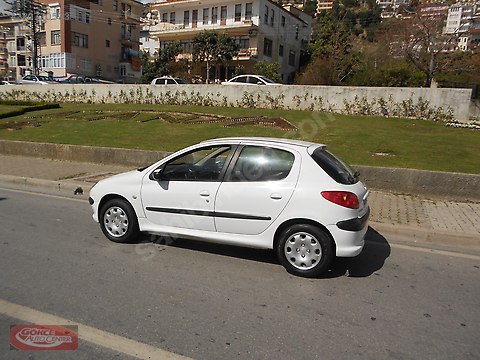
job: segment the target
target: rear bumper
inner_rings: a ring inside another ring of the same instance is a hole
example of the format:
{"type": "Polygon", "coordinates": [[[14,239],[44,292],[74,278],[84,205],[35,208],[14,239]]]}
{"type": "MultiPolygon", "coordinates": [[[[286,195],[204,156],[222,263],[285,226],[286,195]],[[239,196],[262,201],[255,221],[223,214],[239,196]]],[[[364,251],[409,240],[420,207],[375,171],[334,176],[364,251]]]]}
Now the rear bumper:
{"type": "Polygon", "coordinates": [[[370,212],[370,208],[368,208],[366,213],[361,217],[337,222],[337,227],[342,230],[348,231],[352,231],[354,232],[363,230],[366,226],[369,218],[370,212]]]}
{"type": "Polygon", "coordinates": [[[366,213],[361,217],[338,222],[338,223],[327,227],[331,234],[335,242],[336,248],[336,257],[354,257],[360,254],[364,246],[364,238],[368,228],[368,220],[370,212],[369,208],[366,213]]]}

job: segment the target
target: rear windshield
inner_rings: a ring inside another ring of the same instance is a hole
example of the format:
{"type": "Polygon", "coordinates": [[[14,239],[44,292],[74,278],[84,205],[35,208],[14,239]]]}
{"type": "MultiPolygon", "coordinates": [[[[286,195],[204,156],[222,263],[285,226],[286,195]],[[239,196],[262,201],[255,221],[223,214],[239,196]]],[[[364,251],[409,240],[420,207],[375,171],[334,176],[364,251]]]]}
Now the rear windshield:
{"type": "Polygon", "coordinates": [[[355,184],[358,180],[356,176],[354,171],[346,164],[334,155],[328,151],[323,148],[318,148],[313,152],[312,157],[317,164],[333,179],[337,182],[346,185],[355,184]]]}

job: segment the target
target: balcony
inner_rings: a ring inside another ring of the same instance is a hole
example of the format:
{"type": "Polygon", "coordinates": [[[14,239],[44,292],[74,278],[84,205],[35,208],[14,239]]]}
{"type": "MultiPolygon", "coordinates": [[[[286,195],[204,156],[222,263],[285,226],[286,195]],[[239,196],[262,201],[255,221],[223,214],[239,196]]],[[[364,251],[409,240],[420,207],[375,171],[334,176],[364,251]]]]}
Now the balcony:
{"type": "Polygon", "coordinates": [[[244,49],[240,49],[235,59],[238,60],[247,60],[252,58],[256,58],[258,54],[258,49],[256,48],[248,48],[244,49]]]}
{"type": "Polygon", "coordinates": [[[251,23],[237,23],[224,25],[216,24],[202,25],[204,24],[190,24],[186,26],[183,24],[173,24],[165,22],[161,22],[149,27],[150,33],[150,37],[160,39],[169,39],[173,36],[177,39],[187,39],[194,36],[200,32],[207,30],[221,30],[236,36],[247,35],[252,37],[256,36],[257,26],[251,23]]]}

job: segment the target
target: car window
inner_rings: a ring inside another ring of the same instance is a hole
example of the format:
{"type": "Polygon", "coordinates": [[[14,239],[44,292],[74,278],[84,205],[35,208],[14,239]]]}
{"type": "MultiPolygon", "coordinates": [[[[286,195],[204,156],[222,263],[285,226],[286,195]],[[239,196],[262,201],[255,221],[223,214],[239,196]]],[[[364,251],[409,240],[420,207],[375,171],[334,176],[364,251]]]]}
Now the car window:
{"type": "Polygon", "coordinates": [[[254,146],[245,146],[242,150],[227,181],[270,181],[281,180],[287,177],[290,172],[294,162],[295,156],[291,153],[284,150],[266,147],[254,146]]]}
{"type": "Polygon", "coordinates": [[[182,80],[184,79],[177,78],[175,79],[178,85],[179,84],[187,84],[186,81],[182,80]]]}
{"type": "Polygon", "coordinates": [[[248,83],[252,84],[256,84],[261,83],[263,86],[263,82],[259,81],[261,80],[256,77],[250,76],[248,78],[248,83]]]}
{"type": "Polygon", "coordinates": [[[328,151],[323,148],[318,148],[313,152],[312,157],[317,164],[333,179],[337,182],[346,185],[354,184],[359,181],[353,170],[346,164],[334,155],[328,151]]]}
{"type": "Polygon", "coordinates": [[[269,83],[270,83],[274,84],[275,82],[270,79],[263,76],[259,76],[259,78],[261,78],[264,82],[269,83]]]}
{"type": "Polygon", "coordinates": [[[166,82],[166,84],[178,84],[174,81],[176,80],[171,79],[167,79],[166,82]]]}
{"type": "Polygon", "coordinates": [[[241,76],[239,77],[232,82],[245,83],[246,83],[247,77],[245,76],[241,76]]]}
{"type": "Polygon", "coordinates": [[[161,85],[165,84],[165,80],[163,79],[156,79],[155,84],[157,85],[161,85]]]}
{"type": "Polygon", "coordinates": [[[167,163],[164,167],[162,173],[162,179],[173,181],[218,181],[221,173],[231,152],[231,146],[212,146],[199,149],[180,156],[167,163]]]}

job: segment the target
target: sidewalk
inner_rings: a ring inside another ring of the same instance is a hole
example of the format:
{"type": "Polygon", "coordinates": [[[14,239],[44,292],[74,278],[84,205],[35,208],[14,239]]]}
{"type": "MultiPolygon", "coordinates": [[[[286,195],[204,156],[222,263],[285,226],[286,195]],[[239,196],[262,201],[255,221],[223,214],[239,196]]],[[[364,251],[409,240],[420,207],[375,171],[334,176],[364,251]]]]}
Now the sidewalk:
{"type": "MultiPolygon", "coordinates": [[[[392,233],[398,238],[404,238],[406,242],[418,242],[480,249],[480,202],[457,202],[441,200],[432,200],[414,196],[375,191],[371,191],[369,202],[371,209],[370,226],[383,235],[392,233]]],[[[63,191],[72,196],[75,189],[82,187],[84,194],[80,197],[87,198],[90,187],[99,180],[120,172],[132,170],[132,167],[63,161],[17,156],[0,155],[0,186],[5,183],[33,187],[50,188],[51,191],[63,191]]]]}

